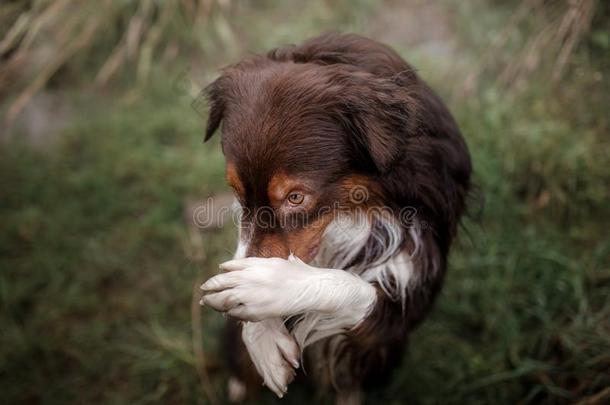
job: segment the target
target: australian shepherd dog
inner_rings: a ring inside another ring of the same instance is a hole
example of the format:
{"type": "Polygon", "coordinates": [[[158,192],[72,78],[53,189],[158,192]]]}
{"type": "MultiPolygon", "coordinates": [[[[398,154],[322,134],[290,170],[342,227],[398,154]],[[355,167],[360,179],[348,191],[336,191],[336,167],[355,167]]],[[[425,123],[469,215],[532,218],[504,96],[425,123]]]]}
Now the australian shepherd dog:
{"type": "Polygon", "coordinates": [[[296,375],[318,389],[335,391],[339,403],[358,403],[367,384],[387,381],[388,372],[399,364],[408,334],[424,319],[441,287],[451,246],[470,190],[471,163],[467,145],[445,104],[401,57],[389,47],[359,35],[332,33],[313,38],[299,45],[278,48],[264,55],[252,56],[222,70],[220,77],[205,89],[210,105],[206,141],[222,126],[221,144],[226,160],[226,180],[233,190],[240,221],[235,258],[219,266],[224,271],[204,282],[202,303],[227,315],[232,369],[228,394],[234,401],[253,394],[263,384],[282,398],[296,375]]]}

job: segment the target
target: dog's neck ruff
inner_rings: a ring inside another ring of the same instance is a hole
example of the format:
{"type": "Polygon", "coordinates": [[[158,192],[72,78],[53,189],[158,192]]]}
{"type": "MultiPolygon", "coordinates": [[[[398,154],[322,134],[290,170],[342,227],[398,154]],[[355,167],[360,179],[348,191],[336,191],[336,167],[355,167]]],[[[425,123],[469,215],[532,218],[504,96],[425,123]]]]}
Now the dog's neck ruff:
{"type": "MultiPolygon", "coordinates": [[[[391,300],[400,301],[404,307],[407,297],[407,292],[414,281],[413,256],[419,253],[421,246],[419,231],[416,227],[409,228],[409,235],[416,249],[410,254],[404,249],[405,241],[404,230],[396,219],[390,215],[375,215],[372,220],[364,211],[340,215],[329,224],[322,238],[319,250],[311,265],[319,267],[345,270],[357,275],[367,282],[375,282],[391,300]]],[[[305,313],[297,319],[292,330],[293,336],[302,349],[320,340],[346,331],[346,317],[353,318],[353,314],[335,314],[305,313]]]]}
{"type": "Polygon", "coordinates": [[[360,212],[339,215],[329,224],[323,236],[318,253],[311,264],[319,267],[339,269],[348,271],[361,277],[366,281],[377,283],[387,296],[395,301],[405,302],[407,289],[414,276],[412,266],[413,258],[420,253],[422,248],[419,228],[415,225],[410,226],[407,237],[403,227],[395,217],[388,213],[371,215],[360,212]],[[415,248],[410,254],[405,251],[405,237],[410,238],[415,248]]]}

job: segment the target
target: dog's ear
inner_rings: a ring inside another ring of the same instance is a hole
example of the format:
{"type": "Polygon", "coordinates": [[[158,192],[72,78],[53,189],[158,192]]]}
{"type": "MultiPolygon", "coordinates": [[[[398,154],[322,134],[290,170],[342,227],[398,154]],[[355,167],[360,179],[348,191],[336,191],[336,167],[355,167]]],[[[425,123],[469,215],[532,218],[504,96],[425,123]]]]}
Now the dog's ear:
{"type": "Polygon", "coordinates": [[[382,174],[390,170],[393,164],[397,159],[400,153],[401,149],[398,137],[400,133],[393,133],[391,129],[374,115],[361,110],[361,112],[351,104],[348,108],[350,112],[347,116],[348,130],[348,138],[354,150],[360,165],[382,174]]]}
{"type": "Polygon", "coordinates": [[[222,76],[213,82],[204,89],[203,92],[208,101],[209,107],[209,114],[205,133],[204,142],[206,142],[211,138],[218,128],[224,116],[226,102],[225,99],[225,92],[223,84],[224,80],[222,76]]]}
{"type": "Polygon", "coordinates": [[[418,121],[417,104],[408,90],[387,79],[369,77],[363,81],[356,77],[353,86],[348,86],[340,96],[342,100],[342,115],[341,122],[348,137],[348,141],[351,145],[357,158],[364,169],[373,170],[380,174],[388,172],[403,153],[407,139],[415,133],[418,121]]]}

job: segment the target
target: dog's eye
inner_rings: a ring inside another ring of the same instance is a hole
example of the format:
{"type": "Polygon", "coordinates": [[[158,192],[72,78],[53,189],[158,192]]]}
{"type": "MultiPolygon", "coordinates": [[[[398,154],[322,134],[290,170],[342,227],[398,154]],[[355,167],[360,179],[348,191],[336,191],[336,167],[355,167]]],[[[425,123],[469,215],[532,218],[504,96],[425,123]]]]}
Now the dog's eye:
{"type": "Polygon", "coordinates": [[[305,196],[302,194],[294,192],[295,193],[290,193],[287,198],[288,202],[293,205],[299,205],[303,203],[305,196]]]}

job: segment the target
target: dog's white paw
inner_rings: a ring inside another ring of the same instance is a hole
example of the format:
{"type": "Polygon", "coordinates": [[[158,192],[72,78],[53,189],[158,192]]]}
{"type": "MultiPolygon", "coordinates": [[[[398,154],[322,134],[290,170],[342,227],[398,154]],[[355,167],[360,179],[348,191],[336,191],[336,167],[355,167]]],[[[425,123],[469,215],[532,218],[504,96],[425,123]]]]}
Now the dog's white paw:
{"type": "Polygon", "coordinates": [[[277,317],[259,322],[244,322],[242,332],[242,338],[250,356],[259,374],[263,379],[265,385],[281,398],[287,392],[287,388],[297,374],[295,370],[299,365],[300,350],[294,339],[289,333],[282,320],[277,317]]]}
{"type": "Polygon", "coordinates": [[[264,319],[294,315],[308,309],[307,303],[316,296],[308,293],[318,283],[312,283],[312,279],[315,275],[314,269],[296,258],[292,257],[288,260],[277,258],[249,258],[233,260],[224,263],[220,266],[226,272],[213,277],[201,286],[205,294],[200,303],[210,306],[235,318],[246,321],[260,321],[264,319]]]}

